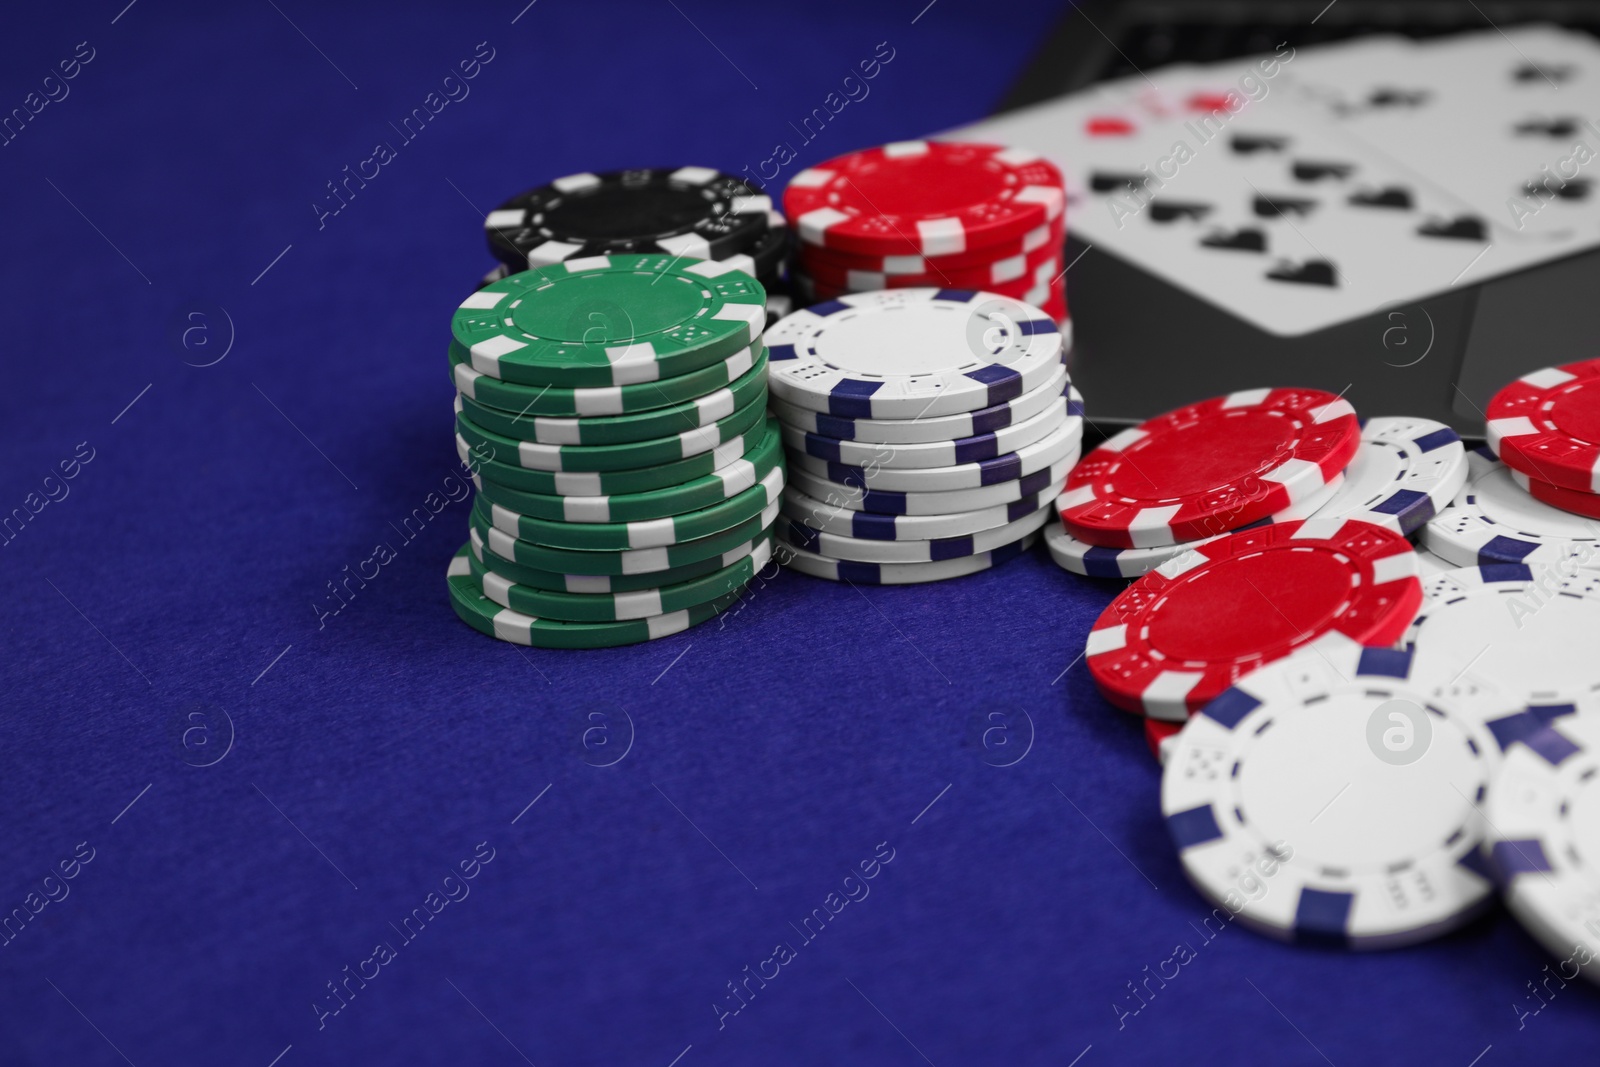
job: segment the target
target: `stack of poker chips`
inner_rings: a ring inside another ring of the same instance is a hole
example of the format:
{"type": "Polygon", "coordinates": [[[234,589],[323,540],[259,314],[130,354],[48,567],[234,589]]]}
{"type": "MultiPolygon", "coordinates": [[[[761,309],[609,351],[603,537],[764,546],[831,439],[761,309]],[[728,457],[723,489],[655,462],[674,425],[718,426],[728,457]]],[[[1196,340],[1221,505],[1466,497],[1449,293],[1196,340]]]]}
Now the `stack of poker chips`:
{"type": "Polygon", "coordinates": [[[915,141],[894,143],[841,156],[797,174],[784,193],[784,208],[798,233],[793,279],[797,296],[804,302],[826,301],[851,292],[924,287],[995,292],[1040,307],[1059,324],[1068,321],[1063,264],[1065,194],[1060,170],[1031,152],[979,144],[915,141]]]}
{"type": "Polygon", "coordinates": [[[449,589],[455,611],[469,625],[503,640],[542,647],[585,648],[621,645],[666,636],[711,618],[737,601],[741,588],[769,562],[785,471],[778,427],[767,415],[766,355],[759,340],[765,321],[765,290],[755,278],[725,261],[659,253],[574,257],[495,281],[467,298],[453,316],[450,362],[456,385],[456,445],[477,486],[468,542],[449,564],[449,589]]]}
{"type": "Polygon", "coordinates": [[[507,200],[484,219],[489,250],[500,263],[480,281],[480,288],[514,273],[584,256],[658,251],[685,258],[721,260],[756,278],[767,292],[769,323],[791,309],[785,278],[790,237],[783,216],[772,209],[771,199],[740,179],[703,166],[672,169],[644,169],[565,176],[507,200]]]}
{"type": "Polygon", "coordinates": [[[864,584],[896,584],[934,581],[981,571],[1023,552],[1045,523],[1082,446],[1082,399],[1069,383],[1062,333],[1046,312],[999,294],[919,288],[851,294],[795,312],[767,331],[772,402],[789,456],[790,484],[783,494],[782,561],[805,574],[864,584]]]}

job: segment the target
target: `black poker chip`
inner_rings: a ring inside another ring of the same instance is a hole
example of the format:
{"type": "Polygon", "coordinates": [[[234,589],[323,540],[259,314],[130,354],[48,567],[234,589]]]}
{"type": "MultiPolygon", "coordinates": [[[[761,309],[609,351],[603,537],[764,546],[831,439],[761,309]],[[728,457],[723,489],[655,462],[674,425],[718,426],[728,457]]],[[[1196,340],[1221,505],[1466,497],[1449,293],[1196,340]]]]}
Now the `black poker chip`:
{"type": "Polygon", "coordinates": [[[500,261],[520,270],[577,258],[610,254],[660,252],[692,258],[722,260],[752,250],[769,229],[770,198],[739,178],[700,166],[671,169],[646,169],[570,175],[513,197],[487,216],[485,224],[490,251],[500,261]]]}

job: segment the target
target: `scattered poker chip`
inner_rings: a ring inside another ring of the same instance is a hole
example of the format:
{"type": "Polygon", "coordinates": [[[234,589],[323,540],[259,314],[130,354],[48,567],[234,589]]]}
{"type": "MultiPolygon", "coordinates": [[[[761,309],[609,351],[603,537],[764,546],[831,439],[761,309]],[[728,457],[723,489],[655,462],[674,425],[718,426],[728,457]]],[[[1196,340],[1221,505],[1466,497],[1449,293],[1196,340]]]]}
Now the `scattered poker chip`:
{"type": "Polygon", "coordinates": [[[1046,505],[1003,525],[983,530],[969,535],[935,539],[884,541],[865,539],[814,530],[798,519],[783,519],[779,524],[779,536],[789,544],[814,554],[834,559],[870,563],[914,563],[945,560],[988,552],[1019,540],[1041,528],[1050,516],[1050,507],[1046,505]]]}
{"type": "Polygon", "coordinates": [[[848,441],[784,427],[783,434],[786,446],[828,462],[856,466],[878,465],[899,470],[946,467],[983,461],[1014,452],[1042,439],[1072,420],[1082,421],[1081,404],[1074,411],[1069,393],[1070,386],[1065,386],[1052,405],[1028,419],[997,431],[960,439],[914,444],[890,444],[848,441]]]}
{"type": "Polygon", "coordinates": [[[826,414],[792,405],[775,396],[769,399],[769,406],[786,426],[802,432],[841,440],[890,444],[916,444],[948,441],[996,432],[1018,424],[1044,411],[1057,401],[1071,382],[1063,364],[1047,382],[1013,399],[987,408],[948,415],[887,420],[861,419],[826,414]]]}
{"type": "Polygon", "coordinates": [[[868,490],[839,484],[798,469],[790,469],[790,484],[811,497],[834,507],[886,516],[925,516],[944,515],[1007,504],[1041,492],[1049,486],[1063,482],[1072,465],[1071,456],[1057,463],[1014,480],[965,490],[915,493],[868,490]]]}
{"type": "Polygon", "coordinates": [[[1518,470],[1510,469],[1510,476],[1514,482],[1537,501],[1576,515],[1600,519],[1600,495],[1555,485],[1532,478],[1518,470]]]}
{"type": "Polygon", "coordinates": [[[678,461],[645,468],[600,472],[551,472],[501,462],[494,457],[509,454],[514,460],[516,452],[505,448],[471,443],[458,432],[456,436],[457,453],[462,464],[489,480],[506,487],[545,495],[591,497],[640,493],[671,488],[691,480],[707,476],[736,462],[768,431],[765,427],[757,427],[715,448],[678,461]]]}
{"type": "Polygon", "coordinates": [[[481,498],[477,504],[493,528],[510,536],[544,546],[595,551],[637,549],[673,545],[714,535],[754,518],[779,498],[784,486],[784,470],[781,465],[773,467],[758,484],[730,498],[703,509],[663,518],[622,522],[593,523],[546,519],[522,515],[481,498]]]}
{"type": "Polygon", "coordinates": [[[471,571],[485,597],[503,607],[538,618],[578,622],[608,622],[645,619],[700,606],[739,591],[768,564],[773,549],[770,537],[759,542],[751,554],[718,571],[680,583],[628,592],[597,594],[554,592],[516,583],[486,569],[469,555],[471,571]]]}
{"type": "Polygon", "coordinates": [[[452,337],[468,352],[472,367],[485,375],[529,385],[583,388],[637,384],[686,373],[721,361],[754,342],[765,327],[765,290],[755,278],[724,263],[657,254],[599,256],[572,260],[512,275],[467,297],[452,318],[452,337]]]}
{"type": "Polygon", "coordinates": [[[608,594],[630,592],[678,584],[719,571],[751,555],[758,544],[771,536],[765,532],[759,533],[754,540],[737,545],[725,552],[690,563],[657,571],[626,575],[580,575],[549,572],[515,563],[486,550],[485,541],[477,528],[469,528],[469,548],[474,559],[484,569],[519,585],[556,592],[580,594],[608,594]]]}
{"type": "Polygon", "coordinates": [[[906,470],[835,464],[791,451],[790,466],[844,486],[876,491],[916,493],[971,489],[1014,481],[1071,457],[1074,464],[1081,445],[1082,427],[1075,421],[1068,421],[1047,437],[1016,452],[979,462],[950,467],[906,470]]]}
{"type": "Polygon", "coordinates": [[[549,445],[597,445],[626,444],[671,436],[717,423],[760,398],[764,403],[766,391],[766,362],[764,357],[731,385],[685,402],[641,412],[615,416],[554,417],[506,410],[463,396],[459,399],[465,416],[476,425],[514,439],[549,445]]]}
{"type": "Polygon", "coordinates": [[[1051,163],[1030,152],[987,145],[912,141],[889,144],[841,156],[796,174],[784,193],[784,208],[803,241],[844,251],[871,254],[947,255],[1024,236],[1031,229],[1062,216],[1065,204],[1061,173],[1051,163]]]}
{"type": "Polygon", "coordinates": [[[781,440],[774,420],[768,420],[766,432],[754,442],[750,450],[733,462],[706,475],[666,488],[637,493],[602,496],[564,496],[533,493],[502,486],[483,477],[481,472],[473,476],[478,493],[491,504],[526,516],[572,523],[613,523],[666,518],[711,507],[757,485],[782,463],[781,440]]]}
{"type": "Polygon", "coordinates": [[[1052,379],[1059,369],[1064,345],[1058,325],[1038,309],[992,293],[928,289],[905,289],[850,295],[794,313],[766,332],[771,391],[789,404],[832,415],[876,419],[913,418],[973,411],[1007,402],[1052,379]]]}
{"type": "Polygon", "coordinates": [[[765,359],[764,349],[758,344],[740,349],[719,362],[682,375],[634,385],[571,389],[548,386],[528,386],[502,380],[473,370],[466,350],[453,341],[450,346],[452,380],[459,393],[481,404],[524,415],[580,417],[617,416],[691,402],[730,385],[746,376],[757,363],[765,359]]]}
{"type": "Polygon", "coordinates": [[[841,252],[801,241],[796,248],[797,261],[804,267],[820,263],[839,271],[854,270],[891,275],[917,275],[938,277],[941,271],[981,269],[1003,259],[1027,258],[1041,249],[1060,249],[1065,239],[1064,220],[1042,223],[1019,238],[981,246],[964,252],[935,256],[909,255],[877,255],[841,252]]]}
{"type": "Polygon", "coordinates": [[[1491,398],[1487,410],[1487,443],[1506,465],[1549,484],[1589,493],[1600,493],[1600,358],[1537,370],[1505,386],[1491,398]]]}
{"type": "Polygon", "coordinates": [[[885,515],[831,506],[792,487],[785,492],[781,511],[818,532],[838,534],[858,539],[888,541],[941,539],[975,534],[1019,520],[1050,504],[1061,489],[1064,479],[1012,502],[963,512],[921,516],[885,515]]]}
{"type": "Polygon", "coordinates": [[[485,550],[511,562],[547,572],[578,575],[630,575],[676,568],[722,554],[755,539],[777,519],[779,507],[776,501],[758,516],[716,534],[674,545],[619,551],[598,551],[565,549],[543,546],[512,537],[492,527],[482,501],[476,501],[469,520],[482,540],[485,550]]]}
{"type": "Polygon", "coordinates": [[[811,576],[861,585],[891,585],[918,584],[946,580],[984,571],[1023,554],[1035,542],[1036,534],[1029,533],[1018,540],[986,552],[935,561],[911,563],[871,563],[832,559],[781,541],[775,556],[784,566],[811,576]]]}
{"type": "Polygon", "coordinates": [[[1347,468],[1341,488],[1315,512],[1321,518],[1357,517],[1409,536],[1450,504],[1467,479],[1466,451],[1457,433],[1443,424],[1426,419],[1403,417],[1377,417],[1365,420],[1361,430],[1361,445],[1347,468]]]}
{"type": "Polygon", "coordinates": [[[1316,518],[1258,527],[1209,541],[1165,563],[1135,581],[1112,601],[1091,629],[1086,642],[1086,662],[1100,691],[1114,706],[1156,718],[1181,722],[1250,671],[1287,655],[1330,631],[1367,644],[1392,644],[1406,631],[1423,599],[1413,552],[1405,537],[1361,520],[1316,518]]]}
{"type": "Polygon", "coordinates": [[[1479,851],[1486,829],[1482,808],[1501,753],[1485,726],[1481,700],[1465,693],[1446,701],[1434,695],[1442,681],[1404,651],[1367,647],[1335,635],[1256,671],[1211,701],[1170,741],[1162,777],[1161,811],[1188,879],[1208,902],[1225,906],[1250,928],[1283,941],[1363,949],[1393,948],[1435,938],[1481,915],[1494,902],[1494,884],[1479,851]]]}
{"type": "Polygon", "coordinates": [[[719,259],[748,250],[769,228],[770,198],[740,179],[703,166],[570,175],[511,198],[484,218],[490,252],[507,265],[535,268],[573,259],[624,253],[660,253],[692,259],[719,259]]]}
{"type": "Polygon", "coordinates": [[[1589,570],[1600,570],[1600,524],[1536,500],[1512,480],[1510,471],[1484,447],[1468,454],[1468,479],[1452,504],[1421,529],[1421,542],[1434,553],[1463,567],[1496,562],[1540,564],[1569,564],[1589,570]]]}
{"type": "Polygon", "coordinates": [[[582,649],[611,647],[653,640],[672,635],[711,618],[738,601],[738,593],[734,592],[705,604],[644,619],[605,623],[574,623],[534,617],[502,607],[483,595],[481,584],[473,574],[471,553],[463,546],[452,559],[448,571],[448,583],[452,606],[459,618],[478,631],[510,643],[547,648],[582,649]]]}
{"type": "Polygon", "coordinates": [[[1404,646],[1414,649],[1419,662],[1427,662],[1452,679],[1454,687],[1501,693],[1515,703],[1555,704],[1600,691],[1600,663],[1594,656],[1596,635],[1600,635],[1600,575],[1575,570],[1568,576],[1553,568],[1497,563],[1438,572],[1421,580],[1424,597],[1421,609],[1403,637],[1404,646]]]}
{"type": "Polygon", "coordinates": [[[1064,527],[1078,540],[1110,547],[1141,548],[1202,539],[1280,511],[1322,488],[1354,458],[1360,442],[1360,425],[1349,402],[1318,389],[1282,388],[1249,390],[1210,399],[1171,411],[1117,434],[1089,453],[1073,472],[1058,504],[1064,527]]]}
{"type": "Polygon", "coordinates": [[[521,440],[491,431],[475,422],[464,409],[461,397],[456,398],[456,431],[473,450],[506,457],[515,456],[519,465],[525,468],[555,472],[605,472],[631,470],[671,463],[711,451],[760,425],[765,415],[766,391],[760,390],[744,406],[710,424],[660,438],[610,445],[553,445],[521,440]]]}
{"type": "Polygon", "coordinates": [[[1488,796],[1486,848],[1508,909],[1551,954],[1575,966],[1591,982],[1600,983],[1600,954],[1595,953],[1596,929],[1600,924],[1600,759],[1600,712],[1589,704],[1578,713],[1561,716],[1508,749],[1488,796]]]}
{"type": "MultiPolygon", "coordinates": [[[[1046,527],[1045,538],[1050,555],[1057,565],[1070,572],[1096,578],[1135,578],[1147,573],[1176,556],[1239,530],[1231,531],[1198,541],[1145,548],[1110,548],[1079,541],[1056,522],[1046,527]]],[[[1331,500],[1344,482],[1345,475],[1336,475],[1321,491],[1275,514],[1246,525],[1239,529],[1251,529],[1280,522],[1306,519],[1317,514],[1331,500]]]]}

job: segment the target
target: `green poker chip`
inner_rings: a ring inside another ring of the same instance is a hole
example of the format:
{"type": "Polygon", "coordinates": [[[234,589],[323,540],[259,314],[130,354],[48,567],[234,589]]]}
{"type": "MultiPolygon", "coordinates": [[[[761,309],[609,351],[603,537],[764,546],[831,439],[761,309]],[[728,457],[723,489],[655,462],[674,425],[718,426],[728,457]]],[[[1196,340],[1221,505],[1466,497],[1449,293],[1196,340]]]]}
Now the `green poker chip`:
{"type": "Polygon", "coordinates": [[[693,400],[645,412],[609,417],[556,418],[528,413],[511,412],[461,396],[464,413],[476,426],[518,440],[554,445],[604,445],[637,442],[680,434],[726,418],[755,399],[766,387],[766,362],[764,357],[731,385],[693,400]]]}
{"type": "Polygon", "coordinates": [[[739,600],[737,591],[709,602],[647,618],[616,622],[572,622],[536,617],[503,607],[483,595],[481,581],[473,574],[471,553],[464,545],[450,561],[447,580],[453,609],[464,622],[481,632],[507,642],[529,646],[560,649],[604,648],[638,643],[666,637],[710,619],[739,600]]]}
{"type": "Polygon", "coordinates": [[[701,606],[739,591],[766,566],[772,554],[771,538],[760,541],[752,554],[710,574],[677,584],[612,594],[576,594],[552,592],[511,582],[481,566],[475,558],[468,557],[472,572],[484,596],[498,605],[533,617],[578,622],[611,622],[645,619],[701,606]]]}
{"type": "Polygon", "coordinates": [[[586,523],[544,519],[518,514],[493,503],[481,502],[479,507],[486,512],[493,527],[513,537],[548,547],[567,548],[595,551],[651,548],[677,544],[713,535],[759,515],[766,507],[780,499],[785,481],[784,468],[774,467],[760,482],[746,490],[710,507],[670,517],[617,523],[586,523]]]}
{"type": "Polygon", "coordinates": [[[754,396],[742,407],[711,424],[664,437],[613,445],[555,445],[519,440],[478,425],[465,411],[463,398],[456,397],[456,431],[474,451],[491,454],[507,463],[513,459],[522,467],[551,472],[608,472],[664,465],[711,451],[757,426],[765,416],[766,388],[763,381],[754,396]]]}
{"type": "Polygon", "coordinates": [[[452,319],[452,337],[467,350],[473,369],[494,378],[530,385],[581,388],[649,383],[706,367],[755,342],[766,327],[765,290],[755,278],[724,261],[687,259],[663,254],[582,257],[515,274],[473,293],[459,306],[452,319]]]}
{"type": "Polygon", "coordinates": [[[605,495],[638,493],[670,488],[711,474],[739,460],[766,430],[762,427],[736,437],[713,449],[672,463],[621,471],[597,472],[555,472],[536,470],[497,461],[495,449],[473,447],[457,432],[456,441],[458,456],[465,467],[481,475],[482,480],[522,491],[546,495],[596,497],[605,495]]]}
{"type": "Polygon", "coordinates": [[[761,541],[771,535],[764,533],[723,553],[679,567],[633,575],[574,575],[553,573],[517,564],[485,550],[482,538],[476,528],[471,528],[469,545],[474,560],[487,570],[517,584],[550,591],[579,594],[600,594],[619,593],[679,584],[721,570],[750,555],[761,541]]]}
{"type": "Polygon", "coordinates": [[[468,351],[452,340],[449,350],[453,384],[461,394],[482,404],[517,413],[561,417],[606,417],[656,409],[693,400],[724,388],[743,377],[766,352],[758,342],[740,349],[720,361],[688,373],[656,381],[630,385],[572,389],[552,386],[529,386],[503,381],[473,369],[468,351]]]}
{"type": "Polygon", "coordinates": [[[680,567],[722,554],[756,538],[776,521],[780,505],[774,502],[756,516],[727,529],[705,537],[672,545],[626,550],[581,550],[550,547],[515,538],[493,527],[481,501],[476,501],[470,516],[471,528],[482,541],[485,551],[530,568],[568,575],[634,575],[680,567]]]}
{"type": "Polygon", "coordinates": [[[576,523],[614,523],[663,518],[710,507],[753,487],[783,462],[782,443],[776,420],[768,419],[766,428],[752,448],[732,463],[705,476],[668,488],[637,493],[587,497],[538,494],[503,486],[492,480],[495,474],[482,469],[473,479],[478,492],[488,502],[518,514],[547,520],[576,523]]]}

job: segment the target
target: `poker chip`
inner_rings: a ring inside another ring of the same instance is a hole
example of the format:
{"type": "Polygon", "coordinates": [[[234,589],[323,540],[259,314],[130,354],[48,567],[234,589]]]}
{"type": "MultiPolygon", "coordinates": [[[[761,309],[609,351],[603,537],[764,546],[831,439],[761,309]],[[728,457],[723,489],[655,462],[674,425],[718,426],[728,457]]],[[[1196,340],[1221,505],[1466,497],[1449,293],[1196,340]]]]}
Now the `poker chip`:
{"type": "Polygon", "coordinates": [[[1095,449],[1076,467],[1058,504],[1064,528],[1079,540],[1110,547],[1141,548],[1201,539],[1278,512],[1323,488],[1355,456],[1361,436],[1357,418],[1348,402],[1318,389],[1251,389],[1185,406],[1118,433],[1095,449]]]}
{"type": "Polygon", "coordinates": [[[738,591],[768,565],[773,545],[770,538],[761,540],[751,554],[715,572],[680,583],[628,592],[595,594],[554,592],[516,583],[486,569],[469,555],[472,576],[478,581],[482,595],[502,607],[538,618],[577,622],[610,622],[647,619],[704,605],[738,591]]]}
{"type": "Polygon", "coordinates": [[[685,374],[641,384],[580,389],[567,389],[550,386],[528,386],[500,380],[472,369],[466,349],[452,341],[449,353],[453,383],[460,394],[481,404],[522,415],[581,417],[617,416],[689,403],[729,386],[747,376],[759,361],[764,363],[765,350],[758,344],[741,348],[724,360],[685,374]]]}
{"type": "Polygon", "coordinates": [[[481,584],[473,574],[470,551],[463,546],[452,559],[448,571],[448,586],[453,609],[464,622],[483,633],[509,643],[548,648],[582,649],[611,647],[653,640],[672,635],[713,617],[738,601],[740,595],[734,592],[705,604],[642,619],[604,623],[574,623],[530,616],[498,605],[483,595],[481,584]]]}
{"type": "Polygon", "coordinates": [[[1468,470],[1465,449],[1457,433],[1445,425],[1426,419],[1403,417],[1377,417],[1363,421],[1360,446],[1345,472],[1342,486],[1315,512],[1319,517],[1336,518],[1355,517],[1409,535],[1448,506],[1465,483],[1468,470]]]}
{"type": "Polygon", "coordinates": [[[482,466],[473,476],[475,487],[482,498],[509,511],[544,519],[575,523],[615,523],[666,518],[710,507],[754,487],[782,463],[781,439],[774,420],[768,420],[767,429],[746,452],[731,463],[708,474],[665,488],[636,493],[595,496],[564,496],[533,493],[501,485],[485,476],[482,466]]]}
{"type": "Polygon", "coordinates": [[[889,275],[941,277],[945,272],[987,268],[1004,259],[1026,258],[1042,249],[1060,249],[1065,239],[1064,220],[1058,219],[1032,228],[1020,238],[983,245],[964,252],[930,256],[889,254],[847,253],[810,243],[799,243],[795,249],[797,261],[804,268],[816,262],[841,271],[855,270],[889,275]]]}
{"type": "Polygon", "coordinates": [[[627,253],[660,253],[692,259],[720,259],[746,250],[768,230],[771,199],[740,179],[705,167],[646,169],[566,176],[507,200],[484,219],[490,252],[502,262],[519,268],[536,268],[572,259],[627,253]]]}
{"type": "Polygon", "coordinates": [[[1422,599],[1414,554],[1404,536],[1359,520],[1311,518],[1240,531],[1202,544],[1141,576],[1111,602],[1088,634],[1085,659],[1096,685],[1109,702],[1128,711],[1179,722],[1249,672],[1289,654],[1326,633],[1337,633],[1367,644],[1390,644],[1404,634],[1422,599]]]}
{"type": "Polygon", "coordinates": [[[1063,355],[1062,337],[1056,324],[1037,309],[992,293],[918,288],[850,295],[791,314],[766,333],[771,391],[789,404],[832,415],[877,419],[906,419],[973,411],[1009,401],[1054,378],[1063,355]]]}
{"type": "Polygon", "coordinates": [[[1503,694],[1508,701],[1546,705],[1563,703],[1600,691],[1600,663],[1594,656],[1596,635],[1600,635],[1600,574],[1574,570],[1564,575],[1559,569],[1497,563],[1438,572],[1422,579],[1423,602],[1402,643],[1452,681],[1452,690],[1469,689],[1503,694]]]}
{"type": "Polygon", "coordinates": [[[1048,436],[1013,453],[978,462],[949,467],[905,470],[836,464],[791,451],[788,456],[791,466],[844,486],[879,492],[918,493],[973,489],[1017,480],[1069,458],[1075,463],[1081,444],[1082,426],[1070,420],[1048,436]]]}
{"type": "Polygon", "coordinates": [[[802,241],[844,251],[871,254],[948,255],[1017,237],[1063,214],[1065,199],[1060,171],[1035,153],[986,145],[913,141],[894,143],[841,156],[795,174],[784,195],[784,208],[802,241]]]}
{"type": "Polygon", "coordinates": [[[947,580],[987,570],[1022,554],[1034,543],[1037,535],[1029,533],[1019,540],[992,550],[971,555],[927,562],[901,563],[871,563],[834,559],[811,552],[782,541],[775,557],[786,567],[816,577],[858,585],[893,585],[916,584],[947,580]]]}
{"type": "Polygon", "coordinates": [[[511,275],[469,296],[453,314],[452,337],[467,351],[473,368],[489,376],[529,385],[580,388],[629,385],[682,374],[716,363],[756,340],[765,325],[765,291],[755,278],[724,263],[662,255],[616,255],[579,258],[511,275]]]}
{"type": "MultiPolygon", "coordinates": [[[[1045,538],[1050,555],[1057,565],[1070,572],[1097,578],[1135,578],[1194,548],[1229,534],[1225,533],[1199,541],[1145,548],[1110,548],[1079,541],[1055,521],[1045,529],[1045,538]]],[[[1334,496],[1344,482],[1345,474],[1335,476],[1321,491],[1275,514],[1248,524],[1240,529],[1250,529],[1279,522],[1305,519],[1317,514],[1334,496]]]]}
{"type": "Polygon", "coordinates": [[[595,523],[545,519],[516,513],[480,497],[477,503],[493,528],[515,538],[550,547],[590,550],[637,549],[678,544],[717,534],[759,515],[770,504],[778,501],[784,485],[784,468],[775,465],[757,485],[707,508],[662,518],[622,522],[595,523]]]}
{"type": "Polygon", "coordinates": [[[1044,411],[1056,402],[1070,383],[1064,364],[1044,384],[1013,399],[987,408],[941,416],[881,420],[836,416],[795,406],[775,396],[769,399],[769,407],[788,427],[799,432],[847,441],[892,444],[916,444],[951,441],[996,432],[1018,424],[1044,411]]]}
{"type": "Polygon", "coordinates": [[[1509,748],[1488,794],[1486,848],[1508,909],[1551,954],[1575,967],[1591,982],[1600,983],[1600,955],[1595,951],[1600,924],[1600,711],[1589,705],[1581,713],[1562,716],[1509,748]]]}
{"type": "Polygon", "coordinates": [[[1442,679],[1404,651],[1371,647],[1331,634],[1299,652],[1258,669],[1205,705],[1171,741],[1162,775],[1161,812],[1188,879],[1207,901],[1225,907],[1250,929],[1284,941],[1362,949],[1391,948],[1426,941],[1458,928],[1489,909],[1495,886],[1479,851],[1487,827],[1482,808],[1500,761],[1500,750],[1485,725],[1485,702],[1477,695],[1435,696],[1442,679]]]}
{"type": "Polygon", "coordinates": [[[1457,565],[1419,546],[1416,550],[1419,577],[1425,581],[1429,576],[1446,571],[1457,569],[1457,565]]]}
{"type": "Polygon", "coordinates": [[[818,285],[851,291],[919,287],[1001,290],[996,287],[1020,284],[1031,285],[1051,279],[1060,269],[1061,246],[1057,241],[1030,253],[1004,257],[968,267],[937,267],[925,273],[894,273],[864,269],[809,255],[809,248],[803,245],[799,251],[799,260],[809,278],[818,285]]]}
{"type": "Polygon", "coordinates": [[[1600,570],[1600,525],[1586,518],[1536,500],[1512,480],[1510,471],[1485,447],[1468,454],[1468,479],[1450,506],[1421,529],[1421,542],[1434,553],[1463,567],[1498,562],[1575,566],[1589,570],[1600,570]]]}
{"type": "Polygon", "coordinates": [[[1567,512],[1589,518],[1600,518],[1600,495],[1562,487],[1534,479],[1518,470],[1510,469],[1511,479],[1535,500],[1567,512]]]}
{"type": "Polygon", "coordinates": [[[1165,765],[1172,749],[1175,747],[1175,737],[1184,727],[1179,723],[1146,718],[1143,721],[1143,730],[1148,748],[1159,764],[1165,765]]]}
{"type": "Polygon", "coordinates": [[[578,575],[549,572],[515,563],[486,550],[483,538],[476,528],[469,530],[469,549],[475,561],[486,570],[519,585],[556,592],[580,594],[602,594],[623,593],[675,585],[719,571],[749,556],[762,541],[770,538],[767,533],[760,534],[755,540],[738,545],[726,552],[687,564],[662,570],[628,575],[578,575]]]}
{"type": "Polygon", "coordinates": [[[1600,359],[1591,359],[1538,370],[1514,381],[1495,394],[1487,407],[1487,444],[1506,465],[1545,483],[1592,494],[1600,493],[1600,359]]]}
{"type": "Polygon", "coordinates": [[[735,462],[754,446],[767,429],[760,426],[715,448],[675,462],[644,468],[599,472],[552,472],[499,462],[495,457],[507,453],[503,447],[471,444],[457,432],[456,437],[457,452],[462,464],[502,486],[545,495],[591,497],[639,493],[671,488],[691,480],[707,476],[735,462]]]}
{"type": "Polygon", "coordinates": [[[788,543],[816,555],[834,559],[870,563],[914,563],[945,560],[988,552],[1019,540],[1042,527],[1050,515],[1050,506],[1043,506],[1006,524],[968,535],[936,539],[908,540],[872,540],[814,530],[801,521],[787,518],[779,523],[779,536],[788,543]]]}
{"type": "Polygon", "coordinates": [[[840,485],[796,467],[790,469],[790,484],[807,495],[834,507],[887,516],[944,515],[1007,504],[1041,492],[1048,486],[1063,482],[1073,462],[1073,456],[1014,480],[971,489],[936,492],[909,493],[880,490],[864,490],[857,486],[840,485]]]}
{"type": "Polygon", "coordinates": [[[522,440],[487,429],[470,418],[459,395],[456,400],[456,431],[472,449],[496,456],[515,457],[519,466],[554,472],[602,472],[628,470],[671,463],[710,451],[746,433],[761,423],[765,415],[765,391],[759,391],[744,406],[708,425],[694,428],[672,436],[612,445],[554,445],[522,440]]]}
{"type": "Polygon", "coordinates": [[[901,541],[908,540],[931,540],[964,536],[999,527],[1031,515],[1051,503],[1062,487],[1064,479],[1012,502],[968,511],[921,516],[885,515],[832,506],[791,487],[784,494],[781,512],[815,530],[865,540],[901,541]]]}

